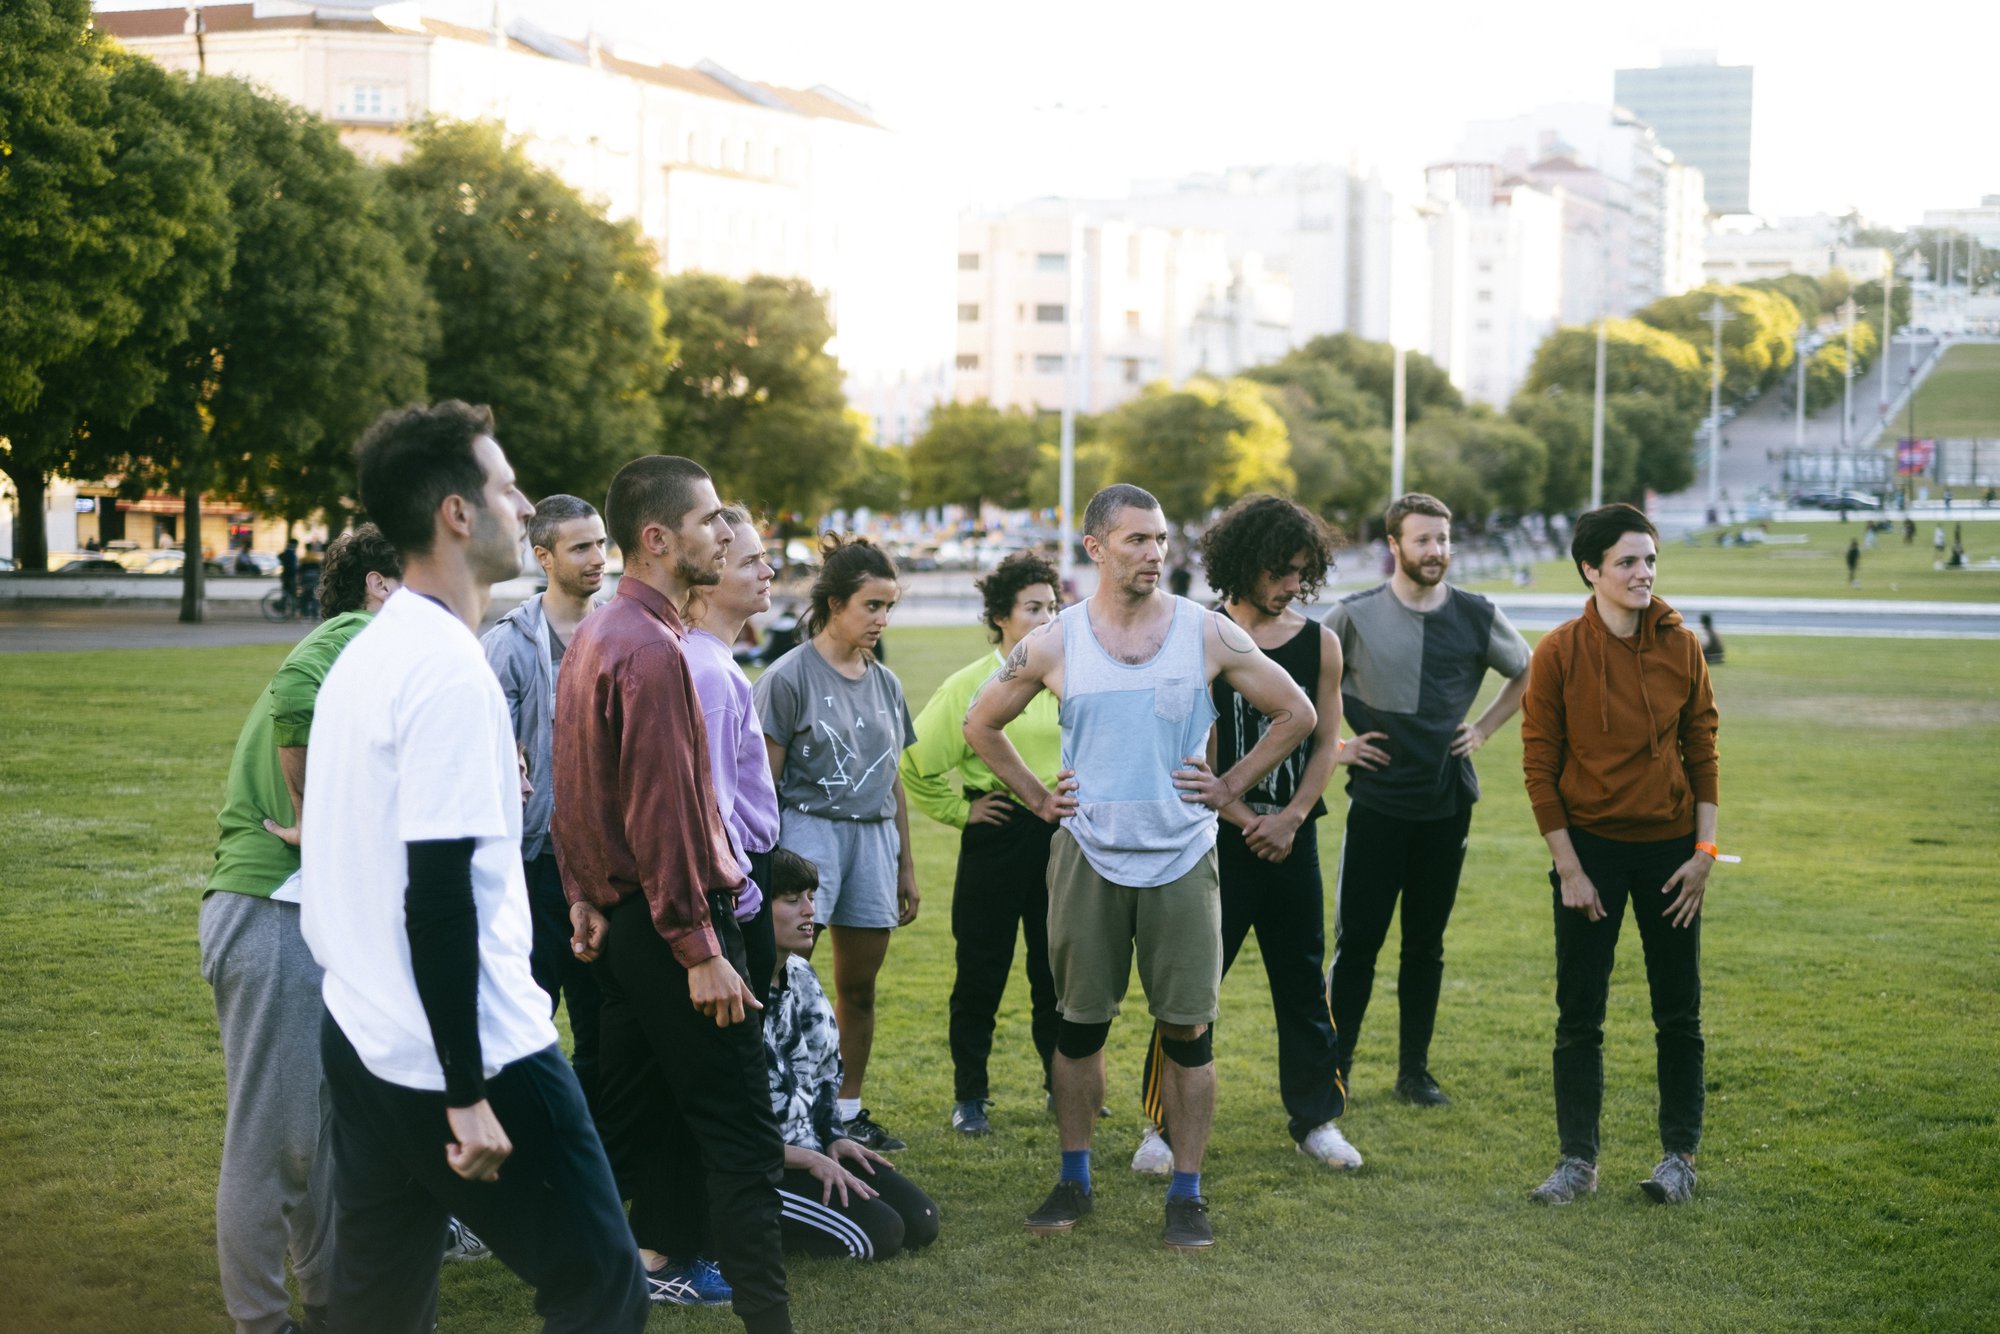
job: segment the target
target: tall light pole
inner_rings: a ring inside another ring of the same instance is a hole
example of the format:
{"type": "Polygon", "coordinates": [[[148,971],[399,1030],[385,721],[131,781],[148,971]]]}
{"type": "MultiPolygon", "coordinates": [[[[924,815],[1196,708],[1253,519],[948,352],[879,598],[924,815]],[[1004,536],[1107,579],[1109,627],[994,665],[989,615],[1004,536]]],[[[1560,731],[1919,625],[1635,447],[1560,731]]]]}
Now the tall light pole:
{"type": "Polygon", "coordinates": [[[1715,510],[1719,502],[1719,468],[1721,447],[1720,394],[1722,371],[1722,325],[1735,318],[1718,295],[1702,318],[1711,324],[1713,332],[1711,404],[1707,504],[1710,510],[1715,510]]]}
{"type": "Polygon", "coordinates": [[[1391,499],[1399,498],[1405,493],[1407,391],[1406,386],[1406,353],[1395,340],[1392,326],[1391,343],[1393,360],[1392,379],[1392,462],[1391,499]]]}
{"type": "Polygon", "coordinates": [[[1590,506],[1593,511],[1603,505],[1603,474],[1605,435],[1608,317],[1600,315],[1597,328],[1593,412],[1590,506]]]}
{"type": "Polygon", "coordinates": [[[1890,376],[1892,368],[1891,313],[1893,306],[1892,300],[1895,272],[1895,256],[1892,250],[1883,281],[1882,333],[1880,349],[1881,365],[1879,376],[1879,398],[1878,417],[1886,423],[1889,408],[1890,376]]]}
{"type": "Polygon", "coordinates": [[[1841,447],[1843,451],[1849,447],[1852,410],[1853,360],[1853,329],[1856,307],[1851,295],[1841,306],[1843,322],[1846,356],[1843,374],[1843,411],[1840,438],[1841,447]]]}
{"type": "Polygon", "coordinates": [[[1809,326],[1802,322],[1797,333],[1796,349],[1797,391],[1794,438],[1794,450],[1802,450],[1804,446],[1808,357],[1804,349],[1811,331],[1809,326]]]}
{"type": "Polygon", "coordinates": [[[1080,213],[1072,209],[1068,220],[1065,272],[1066,284],[1065,319],[1064,394],[1060,420],[1059,453],[1059,504],[1060,526],[1059,578],[1064,586],[1058,594],[1064,597],[1073,586],[1075,529],[1075,419],[1078,394],[1078,346],[1080,327],[1078,300],[1080,291],[1079,270],[1083,261],[1083,246],[1078,242],[1082,221],[1080,213]]]}

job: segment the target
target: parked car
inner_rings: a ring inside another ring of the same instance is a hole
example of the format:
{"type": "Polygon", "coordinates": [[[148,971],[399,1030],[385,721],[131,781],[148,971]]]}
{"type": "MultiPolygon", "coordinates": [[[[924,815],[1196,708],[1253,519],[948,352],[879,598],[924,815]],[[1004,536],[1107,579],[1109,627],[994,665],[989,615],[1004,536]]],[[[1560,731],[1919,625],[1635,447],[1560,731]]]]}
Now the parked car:
{"type": "Polygon", "coordinates": [[[15,562],[10,558],[4,557],[0,557],[0,573],[11,572],[15,569],[15,562]]]}
{"type": "Polygon", "coordinates": [[[1842,510],[1873,511],[1881,509],[1881,501],[1877,497],[1857,492],[1822,491],[1796,494],[1791,500],[1794,507],[1837,511],[1842,510]]]}
{"type": "Polygon", "coordinates": [[[250,550],[240,550],[223,558],[223,563],[229,567],[231,573],[242,575],[275,576],[280,573],[278,558],[272,553],[250,550]]]}
{"type": "Polygon", "coordinates": [[[118,562],[99,555],[87,555],[66,561],[60,567],[52,569],[54,573],[69,575],[120,575],[130,572],[118,562]]]}
{"type": "MultiPolygon", "coordinates": [[[[178,550],[167,549],[144,554],[151,557],[139,565],[135,572],[152,575],[179,575],[184,567],[184,553],[178,550]]],[[[206,573],[211,576],[225,576],[233,571],[220,560],[213,557],[204,562],[206,573]]]]}

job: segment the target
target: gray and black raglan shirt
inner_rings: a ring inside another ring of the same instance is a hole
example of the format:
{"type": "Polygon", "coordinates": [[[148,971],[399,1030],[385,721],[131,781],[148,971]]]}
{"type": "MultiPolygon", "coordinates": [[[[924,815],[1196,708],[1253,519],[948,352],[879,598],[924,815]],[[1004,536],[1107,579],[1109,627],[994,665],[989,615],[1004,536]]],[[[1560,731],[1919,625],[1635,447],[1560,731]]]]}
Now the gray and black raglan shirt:
{"type": "Polygon", "coordinates": [[[1433,612],[1412,611],[1385,584],[1341,599],[1323,622],[1339,636],[1343,651],[1342,704],[1350,733],[1384,732],[1389,763],[1377,771],[1349,766],[1348,793],[1353,804],[1402,819],[1427,820],[1448,817],[1480,797],[1478,778],[1470,758],[1453,757],[1449,749],[1458,724],[1466,720],[1488,668],[1510,679],[1528,670],[1531,649],[1490,600],[1447,585],[1448,598],[1433,612]]]}

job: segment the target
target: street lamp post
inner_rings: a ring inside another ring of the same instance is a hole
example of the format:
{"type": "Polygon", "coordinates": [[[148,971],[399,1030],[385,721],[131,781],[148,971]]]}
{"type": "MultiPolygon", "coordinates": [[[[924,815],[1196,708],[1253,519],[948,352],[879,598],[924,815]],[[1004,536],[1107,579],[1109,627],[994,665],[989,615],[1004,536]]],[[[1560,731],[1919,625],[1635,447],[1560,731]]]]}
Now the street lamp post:
{"type": "Polygon", "coordinates": [[[1603,473],[1605,436],[1608,318],[1601,315],[1598,322],[1596,346],[1593,411],[1591,484],[1591,508],[1595,510],[1603,505],[1603,473]]]}
{"type": "Polygon", "coordinates": [[[1711,411],[1709,419],[1709,463],[1707,493],[1707,507],[1713,514],[1719,503],[1719,470],[1721,446],[1720,389],[1722,374],[1722,325],[1735,317],[1718,295],[1702,318],[1711,324],[1713,332],[1712,359],[1711,411]]]}
{"type": "Polygon", "coordinates": [[[1073,586],[1075,530],[1075,419],[1078,394],[1079,273],[1084,248],[1078,243],[1082,216],[1073,210],[1069,217],[1065,269],[1066,286],[1065,319],[1064,394],[1060,420],[1059,487],[1060,541],[1058,574],[1064,587],[1057,592],[1066,598],[1073,586]]]}
{"type": "Polygon", "coordinates": [[[1797,334],[1795,359],[1797,374],[1797,389],[1794,440],[1794,449],[1803,451],[1806,411],[1806,400],[1808,357],[1804,349],[1806,341],[1810,334],[1810,327],[1802,321],[1797,334]]]}
{"type": "Polygon", "coordinates": [[[1850,444],[1850,429],[1852,414],[1853,356],[1853,329],[1856,307],[1851,295],[1841,306],[1846,356],[1843,371],[1843,411],[1840,438],[1841,450],[1846,451],[1850,444]]]}

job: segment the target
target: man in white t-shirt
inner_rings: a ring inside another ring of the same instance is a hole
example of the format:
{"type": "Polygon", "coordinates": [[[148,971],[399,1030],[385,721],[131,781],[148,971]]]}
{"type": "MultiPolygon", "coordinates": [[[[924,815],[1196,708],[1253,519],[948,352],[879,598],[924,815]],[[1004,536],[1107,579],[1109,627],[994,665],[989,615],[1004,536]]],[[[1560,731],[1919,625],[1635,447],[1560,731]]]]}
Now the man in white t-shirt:
{"type": "Polygon", "coordinates": [[[523,522],[532,512],[493,433],[491,411],[453,401],[392,411],[376,421],[356,448],[360,501],[404,560],[404,584],[330,671],[319,696],[304,821],[302,932],[325,973],[322,1057],[331,1102],[338,1251],[328,1312],[333,1331],[431,1331],[447,1216],[459,1218],[536,1291],[545,1331],[641,1331],[648,1310],[641,1270],[606,1158],[530,967],[532,930],[520,855],[521,805],[515,743],[504,698],[475,638],[494,582],[517,572],[523,522]]]}

